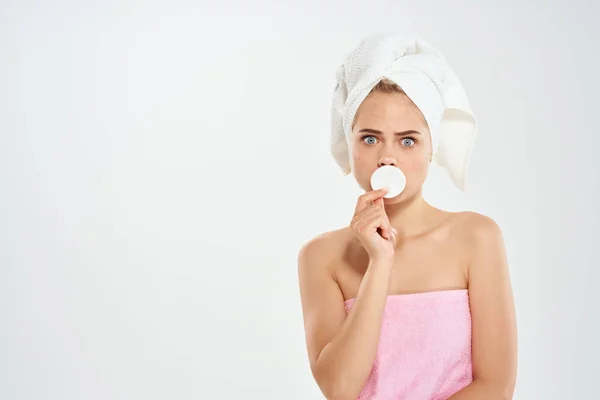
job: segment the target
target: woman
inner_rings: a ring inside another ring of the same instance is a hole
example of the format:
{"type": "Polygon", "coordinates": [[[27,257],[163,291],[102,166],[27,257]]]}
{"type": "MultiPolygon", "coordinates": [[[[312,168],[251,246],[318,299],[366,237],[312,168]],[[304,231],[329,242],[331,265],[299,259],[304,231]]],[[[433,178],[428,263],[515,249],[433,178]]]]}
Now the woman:
{"type": "MultiPolygon", "coordinates": [[[[327,399],[512,399],[516,379],[517,347],[514,305],[502,234],[497,224],[490,218],[474,212],[448,212],[432,206],[423,198],[422,189],[430,163],[436,155],[435,141],[453,143],[432,133],[437,126],[427,104],[433,94],[396,71],[387,74],[398,79],[379,78],[378,74],[364,74],[377,80],[365,86],[367,95],[359,98],[351,115],[345,131],[348,162],[358,183],[366,192],[357,199],[354,214],[347,227],[321,234],[304,244],[298,255],[299,281],[309,361],[316,382],[327,399]],[[371,190],[370,178],[375,169],[388,164],[401,169],[407,181],[404,191],[394,198],[384,198],[387,189],[371,190]],[[403,86],[413,91],[410,97],[403,86]]],[[[368,57],[355,57],[362,52],[373,57],[382,55],[382,47],[411,38],[379,35],[364,41],[344,64],[345,70],[338,74],[336,90],[352,81],[351,71],[363,71],[381,63],[368,57]],[[361,68],[352,68],[352,59],[369,63],[361,68]]],[[[403,58],[412,54],[403,46],[404,56],[395,50],[394,68],[399,68],[403,58]]],[[[343,88],[343,105],[348,106],[351,88],[343,88]]],[[[420,64],[411,59],[410,71],[420,64]]],[[[431,69],[431,62],[426,60],[424,70],[431,69]]],[[[417,40],[417,53],[424,45],[417,40]]]]}

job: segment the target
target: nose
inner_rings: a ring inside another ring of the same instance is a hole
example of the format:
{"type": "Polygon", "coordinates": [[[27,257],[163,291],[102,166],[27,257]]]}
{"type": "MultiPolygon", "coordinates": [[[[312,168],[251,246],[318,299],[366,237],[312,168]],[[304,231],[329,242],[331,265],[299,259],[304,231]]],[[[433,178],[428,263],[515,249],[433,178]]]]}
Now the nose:
{"type": "Polygon", "coordinates": [[[387,166],[395,166],[397,165],[397,161],[395,157],[389,156],[384,156],[380,158],[378,163],[378,167],[387,166]]]}

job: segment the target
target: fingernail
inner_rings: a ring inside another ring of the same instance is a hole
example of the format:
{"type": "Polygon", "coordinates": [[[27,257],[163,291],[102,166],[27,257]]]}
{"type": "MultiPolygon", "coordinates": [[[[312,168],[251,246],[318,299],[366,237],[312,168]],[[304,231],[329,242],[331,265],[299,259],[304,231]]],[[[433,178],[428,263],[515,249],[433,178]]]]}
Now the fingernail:
{"type": "Polygon", "coordinates": [[[392,227],[391,229],[394,234],[397,234],[397,230],[396,229],[392,227]]]}

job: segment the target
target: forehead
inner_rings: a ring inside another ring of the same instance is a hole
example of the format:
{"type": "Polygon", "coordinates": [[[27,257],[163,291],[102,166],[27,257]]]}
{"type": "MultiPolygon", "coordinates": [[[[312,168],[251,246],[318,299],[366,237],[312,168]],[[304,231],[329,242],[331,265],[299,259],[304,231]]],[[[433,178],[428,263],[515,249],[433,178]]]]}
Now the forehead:
{"type": "Polygon", "coordinates": [[[407,129],[426,130],[427,126],[426,122],[421,112],[408,96],[402,93],[393,93],[373,92],[368,95],[359,107],[356,113],[353,126],[359,128],[367,128],[378,129],[383,131],[390,130],[403,130],[407,129]]]}

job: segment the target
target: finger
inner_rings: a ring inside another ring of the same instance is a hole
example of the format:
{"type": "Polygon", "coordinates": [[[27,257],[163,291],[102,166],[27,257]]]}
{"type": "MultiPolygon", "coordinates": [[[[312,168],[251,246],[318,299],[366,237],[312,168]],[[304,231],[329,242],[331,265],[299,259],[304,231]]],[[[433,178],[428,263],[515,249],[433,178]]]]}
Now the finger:
{"type": "Polygon", "coordinates": [[[369,203],[374,201],[384,196],[390,189],[389,186],[381,189],[367,192],[359,196],[357,203],[356,211],[359,212],[368,206],[369,203]]]}
{"type": "Polygon", "coordinates": [[[379,211],[366,218],[365,226],[370,230],[378,231],[384,239],[388,240],[390,239],[391,231],[389,227],[389,223],[387,222],[387,218],[379,211]]]}
{"type": "Polygon", "coordinates": [[[381,224],[382,224],[381,228],[385,235],[384,237],[389,240],[390,239],[393,232],[392,233],[392,228],[388,218],[384,211],[380,209],[381,217],[382,219],[381,224]]]}
{"type": "Polygon", "coordinates": [[[353,216],[351,223],[352,224],[356,225],[357,224],[361,224],[369,220],[375,215],[380,212],[375,206],[370,206],[372,207],[366,207],[365,209],[358,213],[353,216]]]}
{"type": "Polygon", "coordinates": [[[377,206],[378,206],[384,210],[385,210],[384,202],[383,197],[381,197],[373,201],[373,204],[377,206]]]}
{"type": "Polygon", "coordinates": [[[383,211],[381,207],[375,205],[375,204],[371,204],[373,205],[367,207],[359,213],[356,217],[359,218],[366,218],[368,219],[374,216],[378,216],[381,215],[386,216],[384,211],[383,211]]]}
{"type": "Polygon", "coordinates": [[[355,216],[352,221],[352,225],[356,227],[361,226],[369,226],[369,229],[380,230],[383,236],[388,239],[392,231],[392,228],[388,218],[384,210],[380,207],[374,205],[367,208],[360,213],[355,216]]]}
{"type": "Polygon", "coordinates": [[[385,187],[380,189],[366,192],[359,197],[361,201],[365,203],[373,201],[382,197],[390,190],[390,187],[385,187]]]}
{"type": "Polygon", "coordinates": [[[385,210],[385,209],[381,203],[379,203],[380,199],[377,199],[373,201],[367,201],[366,203],[362,204],[357,204],[357,209],[355,215],[365,212],[371,212],[374,210],[385,210]]]}
{"type": "Polygon", "coordinates": [[[384,226],[382,226],[382,230],[383,229],[387,232],[387,236],[391,235],[391,230],[392,228],[386,213],[385,211],[385,207],[383,202],[383,198],[379,198],[373,202],[373,207],[371,208],[375,210],[375,212],[379,213],[383,216],[384,220],[384,226]]]}
{"type": "Polygon", "coordinates": [[[382,227],[381,228],[384,235],[383,237],[388,240],[392,239],[391,238],[392,232],[390,228],[390,225],[387,219],[387,216],[386,218],[385,215],[382,217],[382,221],[381,223],[382,227]]]}

